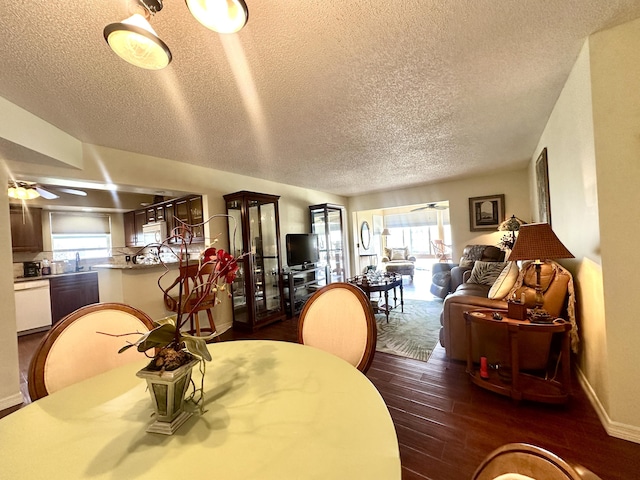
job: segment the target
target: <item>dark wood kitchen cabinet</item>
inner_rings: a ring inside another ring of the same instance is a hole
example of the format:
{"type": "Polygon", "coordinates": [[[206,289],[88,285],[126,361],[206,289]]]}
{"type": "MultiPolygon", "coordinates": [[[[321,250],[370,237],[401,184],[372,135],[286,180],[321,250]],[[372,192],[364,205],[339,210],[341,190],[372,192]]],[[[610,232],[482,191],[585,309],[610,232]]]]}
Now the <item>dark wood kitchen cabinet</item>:
{"type": "Polygon", "coordinates": [[[42,218],[42,209],[38,208],[24,208],[19,205],[10,205],[10,218],[12,245],[12,252],[43,252],[42,218]]]}
{"type": "Polygon", "coordinates": [[[129,247],[144,246],[143,233],[143,225],[147,223],[146,210],[138,210],[124,213],[123,215],[124,223],[125,246],[129,247]]]}
{"type": "MultiPolygon", "coordinates": [[[[191,225],[200,224],[204,221],[202,196],[196,195],[189,195],[149,206],[144,209],[123,213],[124,223],[125,245],[129,247],[144,246],[143,233],[143,225],[150,222],[165,221],[167,226],[167,235],[171,235],[173,229],[181,225],[180,220],[191,225]]],[[[201,224],[193,228],[193,243],[204,243],[204,228],[201,224]]]]}
{"type": "Polygon", "coordinates": [[[50,296],[52,323],[54,324],[70,313],[83,306],[99,302],[98,275],[97,271],[87,273],[73,274],[58,276],[52,276],[49,281],[50,285],[50,296]]]}

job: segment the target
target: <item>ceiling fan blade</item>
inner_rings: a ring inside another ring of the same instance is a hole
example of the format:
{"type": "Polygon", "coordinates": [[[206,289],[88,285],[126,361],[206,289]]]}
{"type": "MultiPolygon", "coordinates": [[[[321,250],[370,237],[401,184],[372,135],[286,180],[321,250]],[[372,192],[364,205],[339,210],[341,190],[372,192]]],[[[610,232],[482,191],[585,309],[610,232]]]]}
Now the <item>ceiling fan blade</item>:
{"type": "Polygon", "coordinates": [[[42,197],[45,199],[50,200],[59,198],[59,196],[42,188],[36,185],[35,189],[40,195],[42,197]]]}
{"type": "Polygon", "coordinates": [[[424,207],[419,207],[411,210],[411,212],[421,211],[422,210],[430,208],[427,206],[422,206],[424,207]]]}
{"type": "Polygon", "coordinates": [[[62,187],[61,187],[57,189],[61,192],[73,195],[82,196],[87,196],[87,194],[85,191],[74,189],[62,187]]]}

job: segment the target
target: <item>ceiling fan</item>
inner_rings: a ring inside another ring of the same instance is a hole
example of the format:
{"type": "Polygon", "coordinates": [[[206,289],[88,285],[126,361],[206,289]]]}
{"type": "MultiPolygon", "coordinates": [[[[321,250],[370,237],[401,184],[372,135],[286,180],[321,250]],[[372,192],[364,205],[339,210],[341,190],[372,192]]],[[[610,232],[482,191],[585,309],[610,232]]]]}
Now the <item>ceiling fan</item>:
{"type": "Polygon", "coordinates": [[[435,203],[429,203],[424,206],[413,209],[410,211],[413,212],[427,209],[440,210],[444,210],[448,208],[448,206],[442,205],[438,205],[440,204],[433,202],[435,203]]]}
{"type": "MultiPolygon", "coordinates": [[[[17,181],[10,181],[8,187],[8,193],[9,197],[24,200],[36,198],[40,196],[45,199],[50,200],[59,198],[58,194],[51,192],[52,188],[46,189],[36,183],[16,180],[17,181]]],[[[54,189],[58,192],[79,196],[88,196],[85,191],[63,187],[57,187],[54,189]]]]}

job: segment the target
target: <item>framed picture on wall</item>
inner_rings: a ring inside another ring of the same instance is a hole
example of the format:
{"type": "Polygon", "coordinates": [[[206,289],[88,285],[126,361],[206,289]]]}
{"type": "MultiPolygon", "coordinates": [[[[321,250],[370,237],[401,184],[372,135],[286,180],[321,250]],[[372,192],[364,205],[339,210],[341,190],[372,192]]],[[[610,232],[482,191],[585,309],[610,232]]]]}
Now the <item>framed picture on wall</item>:
{"type": "Polygon", "coordinates": [[[486,196],[469,198],[470,231],[487,231],[496,230],[505,217],[505,198],[504,194],[486,196]]]}
{"type": "Polygon", "coordinates": [[[539,221],[551,225],[551,212],[550,199],[549,184],[548,167],[547,150],[545,146],[536,162],[536,180],[538,200],[539,217],[539,221]]]}

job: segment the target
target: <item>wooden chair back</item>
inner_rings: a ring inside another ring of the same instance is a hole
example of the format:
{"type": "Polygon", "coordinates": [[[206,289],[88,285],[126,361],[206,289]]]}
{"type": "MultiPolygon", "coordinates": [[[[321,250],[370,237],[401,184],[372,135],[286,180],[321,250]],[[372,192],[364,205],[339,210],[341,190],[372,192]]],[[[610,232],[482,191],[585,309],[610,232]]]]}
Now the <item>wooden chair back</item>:
{"type": "Polygon", "coordinates": [[[299,317],[298,332],[299,342],[303,344],[313,346],[334,354],[349,362],[361,371],[366,372],[371,364],[375,351],[377,336],[377,331],[374,313],[370,301],[364,292],[356,286],[348,283],[339,282],[330,284],[318,290],[308,299],[299,317]]]}
{"type": "Polygon", "coordinates": [[[581,466],[571,465],[556,455],[542,448],[532,445],[521,443],[511,443],[498,448],[488,455],[472,476],[472,480],[570,480],[602,480],[597,475],[581,466]]]}
{"type": "Polygon", "coordinates": [[[131,341],[135,341],[138,336],[154,328],[153,321],[143,312],[128,305],[117,303],[99,303],[83,307],[71,313],[55,324],[42,340],[32,358],[28,373],[28,388],[31,399],[36,400],[67,386],[124,364],[145,358],[144,354],[132,347],[119,355],[118,351],[126,344],[127,336],[111,336],[132,333],[131,341]],[[97,332],[103,332],[111,335],[105,335],[97,332]]]}
{"type": "Polygon", "coordinates": [[[213,317],[213,311],[216,301],[216,293],[207,288],[207,282],[210,276],[214,274],[215,265],[211,263],[200,265],[196,263],[184,266],[180,266],[179,275],[167,289],[164,295],[164,301],[167,309],[174,312],[178,311],[179,286],[181,281],[183,285],[182,299],[183,298],[181,313],[189,313],[188,318],[189,325],[188,332],[193,335],[199,336],[203,333],[213,334],[217,331],[213,317]],[[199,312],[205,312],[210,326],[200,327],[199,312]]]}

